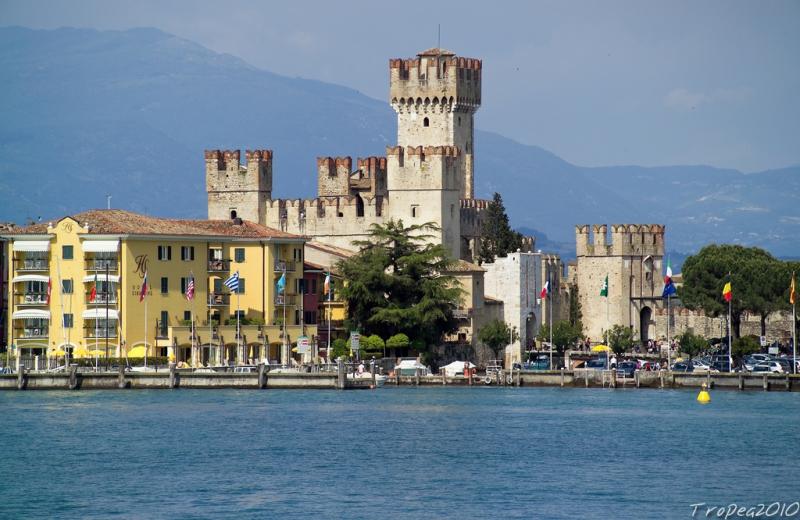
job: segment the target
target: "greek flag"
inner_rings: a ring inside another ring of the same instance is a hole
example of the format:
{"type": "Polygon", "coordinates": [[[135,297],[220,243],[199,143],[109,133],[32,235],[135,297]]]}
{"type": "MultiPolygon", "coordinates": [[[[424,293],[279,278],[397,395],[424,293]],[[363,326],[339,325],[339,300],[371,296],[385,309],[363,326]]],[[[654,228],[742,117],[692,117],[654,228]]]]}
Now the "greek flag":
{"type": "Polygon", "coordinates": [[[233,292],[238,292],[239,288],[239,274],[237,270],[236,272],[223,282],[225,286],[229,288],[233,292]]]}

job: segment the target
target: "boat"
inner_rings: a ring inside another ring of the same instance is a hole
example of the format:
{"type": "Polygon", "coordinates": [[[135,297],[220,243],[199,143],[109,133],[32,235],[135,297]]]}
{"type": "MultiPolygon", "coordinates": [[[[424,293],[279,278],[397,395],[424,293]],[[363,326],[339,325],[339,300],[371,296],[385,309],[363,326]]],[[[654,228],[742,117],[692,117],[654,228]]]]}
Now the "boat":
{"type": "MultiPolygon", "coordinates": [[[[372,374],[369,372],[363,372],[361,373],[355,373],[357,374],[349,373],[347,375],[348,380],[360,381],[372,381],[372,374]]],[[[380,374],[375,374],[375,383],[376,387],[380,387],[384,386],[388,378],[386,375],[380,374]]]]}

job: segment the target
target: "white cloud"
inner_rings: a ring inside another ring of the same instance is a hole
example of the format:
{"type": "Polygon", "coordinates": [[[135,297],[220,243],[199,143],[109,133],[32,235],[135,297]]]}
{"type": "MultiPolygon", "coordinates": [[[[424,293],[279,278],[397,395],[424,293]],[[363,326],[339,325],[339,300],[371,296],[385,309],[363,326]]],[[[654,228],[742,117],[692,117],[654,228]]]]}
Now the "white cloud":
{"type": "Polygon", "coordinates": [[[706,99],[706,95],[701,93],[694,93],[682,88],[677,88],[672,90],[665,96],[664,101],[665,105],[670,108],[684,110],[691,110],[696,108],[702,104],[706,99]]]}
{"type": "Polygon", "coordinates": [[[667,93],[664,98],[664,104],[669,108],[681,110],[693,110],[703,105],[713,103],[719,103],[736,104],[744,102],[750,99],[753,95],[753,88],[744,86],[724,89],[716,89],[710,93],[698,92],[692,92],[684,88],[676,88],[667,93]]]}

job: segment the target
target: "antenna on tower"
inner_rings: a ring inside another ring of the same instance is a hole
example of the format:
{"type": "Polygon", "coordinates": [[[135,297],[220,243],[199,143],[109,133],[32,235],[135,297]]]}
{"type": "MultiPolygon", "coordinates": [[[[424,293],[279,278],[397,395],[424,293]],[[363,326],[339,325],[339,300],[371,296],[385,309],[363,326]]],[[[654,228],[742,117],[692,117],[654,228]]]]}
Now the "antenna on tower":
{"type": "Polygon", "coordinates": [[[111,200],[112,196],[109,194],[106,195],[107,201],[107,209],[111,210],[111,200]]]}

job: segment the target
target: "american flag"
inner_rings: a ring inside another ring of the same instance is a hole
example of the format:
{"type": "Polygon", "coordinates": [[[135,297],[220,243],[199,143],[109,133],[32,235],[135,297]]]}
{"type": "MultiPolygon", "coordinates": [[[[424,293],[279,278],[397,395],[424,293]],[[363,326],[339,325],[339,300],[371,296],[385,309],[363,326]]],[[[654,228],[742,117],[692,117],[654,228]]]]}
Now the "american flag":
{"type": "Polygon", "coordinates": [[[192,274],[190,274],[186,288],[185,297],[186,295],[187,300],[193,300],[195,292],[195,283],[194,278],[192,274]]]}

